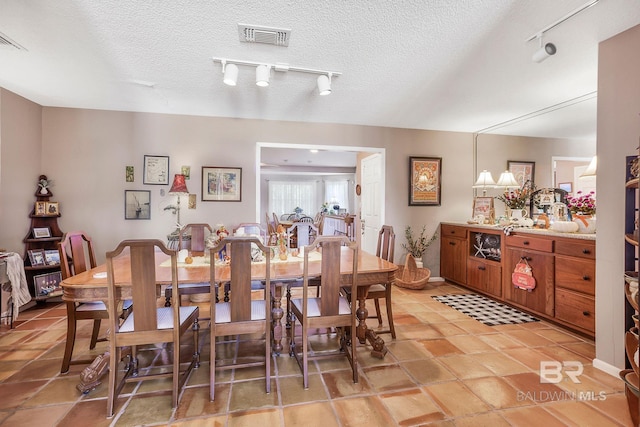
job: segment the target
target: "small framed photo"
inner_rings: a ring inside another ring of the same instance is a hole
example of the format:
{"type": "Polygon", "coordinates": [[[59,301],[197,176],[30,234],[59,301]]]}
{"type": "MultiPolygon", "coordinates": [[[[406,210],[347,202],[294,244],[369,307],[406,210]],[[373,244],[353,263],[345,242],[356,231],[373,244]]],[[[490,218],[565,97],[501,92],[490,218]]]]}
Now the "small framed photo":
{"type": "Polygon", "coordinates": [[[45,254],[43,250],[41,249],[34,249],[28,251],[28,254],[31,266],[40,266],[45,265],[45,254]]]}
{"type": "Polygon", "coordinates": [[[440,206],[441,202],[441,178],[442,158],[434,157],[409,157],[409,206],[440,206]]]}
{"type": "Polygon", "coordinates": [[[47,265],[58,265],[60,264],[60,260],[59,251],[57,250],[44,250],[44,260],[47,265]]]}
{"type": "Polygon", "coordinates": [[[46,202],[42,201],[36,201],[35,204],[34,211],[35,215],[45,215],[46,213],[46,202]]]}
{"type": "Polygon", "coordinates": [[[169,156],[144,155],[143,184],[160,185],[169,185],[169,156]]]}
{"type": "Polygon", "coordinates": [[[125,178],[126,182],[134,182],[134,166],[126,166],[125,169],[125,178]]]}
{"type": "Polygon", "coordinates": [[[516,180],[521,188],[528,180],[533,186],[535,177],[535,162],[527,161],[517,161],[507,160],[507,169],[512,172],[516,180]]]}
{"type": "Polygon", "coordinates": [[[150,198],[151,192],[148,190],[125,190],[125,220],[150,220],[150,198]]]}
{"type": "Polygon", "coordinates": [[[202,167],[202,201],[232,201],[241,202],[242,173],[242,168],[207,167],[202,167]]]}
{"type": "Polygon", "coordinates": [[[48,227],[36,227],[34,228],[33,229],[33,237],[37,239],[38,238],[50,238],[51,236],[50,228],[48,227]]]}
{"type": "Polygon", "coordinates": [[[494,197],[475,197],[474,201],[473,208],[472,218],[477,219],[481,215],[484,223],[493,224],[495,218],[494,201],[494,197]]]}
{"type": "Polygon", "coordinates": [[[182,166],[181,169],[181,174],[184,175],[186,180],[189,180],[190,178],[190,166],[182,166]]]}
{"type": "Polygon", "coordinates": [[[59,215],[59,203],[57,202],[46,202],[45,205],[46,214],[49,215],[59,215]]]}
{"type": "Polygon", "coordinates": [[[559,183],[557,187],[567,192],[568,193],[572,193],[572,182],[563,182],[565,183],[559,183]]]}
{"type": "Polygon", "coordinates": [[[60,285],[61,279],[61,272],[56,272],[50,273],[34,276],[34,285],[36,297],[41,296],[54,296],[62,294],[62,289],[60,285]]]}

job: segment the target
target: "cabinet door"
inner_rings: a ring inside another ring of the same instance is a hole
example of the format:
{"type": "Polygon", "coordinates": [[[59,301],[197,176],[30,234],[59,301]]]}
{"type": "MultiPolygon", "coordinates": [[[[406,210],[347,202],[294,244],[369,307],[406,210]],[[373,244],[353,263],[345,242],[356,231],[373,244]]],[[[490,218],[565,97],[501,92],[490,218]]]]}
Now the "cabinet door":
{"type": "Polygon", "coordinates": [[[519,305],[532,311],[550,316],[554,316],[554,258],[553,254],[542,252],[525,250],[507,246],[504,267],[504,296],[505,300],[519,305]],[[533,277],[536,279],[536,287],[530,291],[517,288],[512,284],[511,275],[517,263],[524,257],[532,268],[533,277]]]}
{"type": "Polygon", "coordinates": [[[477,290],[500,298],[502,295],[502,270],[499,264],[486,261],[477,258],[469,257],[467,263],[467,286],[477,290]]]}
{"type": "Polygon", "coordinates": [[[467,270],[466,272],[467,247],[467,241],[462,239],[442,236],[441,243],[441,276],[454,282],[464,284],[466,281],[467,270]]]}

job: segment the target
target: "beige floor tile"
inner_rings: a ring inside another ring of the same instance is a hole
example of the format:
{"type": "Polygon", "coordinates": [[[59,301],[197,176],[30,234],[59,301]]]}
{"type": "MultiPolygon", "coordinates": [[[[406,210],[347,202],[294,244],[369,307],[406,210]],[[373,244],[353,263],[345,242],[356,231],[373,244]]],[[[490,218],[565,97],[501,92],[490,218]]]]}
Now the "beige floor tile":
{"type": "MultiPolygon", "coordinates": [[[[306,402],[321,401],[328,401],[329,397],[328,393],[323,383],[321,375],[317,374],[313,374],[308,376],[309,382],[309,388],[304,390],[302,376],[295,376],[280,378],[278,384],[278,388],[280,392],[283,405],[288,405],[306,402]]],[[[351,375],[347,377],[351,380],[351,375]]]]}
{"type": "Polygon", "coordinates": [[[495,409],[500,409],[511,408],[524,405],[530,405],[534,403],[530,400],[521,398],[517,390],[501,378],[493,376],[489,377],[464,380],[463,383],[476,395],[495,409]]]}
{"type": "Polygon", "coordinates": [[[445,381],[450,381],[456,379],[455,375],[451,371],[447,369],[445,365],[436,359],[432,358],[433,359],[427,359],[404,362],[400,364],[411,376],[418,384],[425,385],[445,381]]]}
{"type": "Polygon", "coordinates": [[[363,374],[367,379],[373,390],[380,392],[384,392],[409,388],[418,386],[408,374],[400,367],[396,365],[392,366],[387,366],[368,368],[363,369],[363,374]]]}
{"type": "Polygon", "coordinates": [[[113,425],[116,426],[131,426],[139,424],[142,419],[145,424],[166,423],[170,420],[173,410],[171,406],[171,392],[158,394],[135,396],[127,402],[125,407],[117,406],[115,408],[117,419],[113,425]]]}
{"type": "Polygon", "coordinates": [[[502,416],[514,427],[538,427],[542,426],[547,427],[566,427],[566,424],[559,420],[553,415],[542,407],[538,406],[529,406],[519,408],[506,410],[501,412],[502,416]]]}
{"type": "Polygon", "coordinates": [[[437,421],[444,420],[446,417],[427,394],[420,389],[413,389],[395,393],[384,394],[380,396],[382,401],[395,421],[395,425],[401,426],[414,425],[421,425],[437,421]]]}
{"type": "Polygon", "coordinates": [[[496,375],[500,376],[504,376],[513,374],[529,372],[529,368],[518,361],[500,352],[486,352],[488,353],[483,353],[471,355],[474,359],[490,370],[496,375]]]}
{"type": "Polygon", "coordinates": [[[561,401],[545,405],[545,409],[569,426],[581,427],[586,426],[615,426],[616,424],[612,418],[606,416],[597,410],[583,402],[561,401]]]}
{"type": "Polygon", "coordinates": [[[6,383],[0,384],[0,410],[3,410],[17,407],[23,404],[27,400],[33,397],[42,388],[47,384],[48,380],[39,380],[35,381],[29,381],[14,383],[6,383]]]}
{"type": "Polygon", "coordinates": [[[276,409],[261,409],[229,414],[228,419],[228,427],[244,427],[267,426],[275,426],[281,424],[282,415],[280,410],[276,409]]]}
{"type": "Polygon", "coordinates": [[[478,362],[474,357],[464,354],[466,355],[455,355],[448,357],[443,357],[439,359],[449,370],[455,374],[458,379],[464,379],[494,376],[493,372],[478,362]]]}
{"type": "Polygon", "coordinates": [[[455,417],[468,416],[474,414],[488,412],[491,408],[459,381],[452,381],[424,387],[434,401],[444,412],[448,417],[455,417]]]}
{"type": "Polygon", "coordinates": [[[264,380],[249,380],[251,381],[233,382],[231,386],[231,397],[229,405],[229,411],[233,411],[255,409],[259,409],[267,407],[271,407],[278,404],[278,397],[275,391],[275,383],[272,379],[271,393],[266,393],[264,380]]]}
{"type": "Polygon", "coordinates": [[[479,338],[483,341],[497,350],[502,351],[507,349],[518,348],[523,347],[523,344],[516,340],[504,334],[498,333],[490,334],[481,335],[479,338]]]}
{"type": "Polygon", "coordinates": [[[607,415],[617,422],[624,426],[630,426],[633,424],[628,407],[626,397],[621,393],[613,395],[608,395],[604,398],[597,400],[585,402],[588,405],[607,415]]]}
{"type": "Polygon", "coordinates": [[[298,405],[286,407],[282,409],[284,425],[288,426],[323,427],[339,427],[332,405],[328,402],[317,402],[304,405],[298,405]]]}
{"type": "Polygon", "coordinates": [[[463,352],[467,354],[473,353],[492,352],[494,351],[494,348],[489,345],[475,336],[466,334],[461,336],[453,336],[447,337],[447,340],[463,352]]]}
{"type": "Polygon", "coordinates": [[[229,399],[230,395],[230,383],[216,385],[214,401],[210,401],[210,390],[209,386],[199,387],[192,387],[185,389],[180,400],[175,416],[177,419],[197,417],[207,415],[224,414],[228,412],[229,399]]]}
{"type": "MultiPolygon", "coordinates": [[[[65,404],[61,405],[55,405],[43,407],[31,408],[19,410],[7,417],[2,423],[2,427],[13,427],[36,426],[40,427],[57,426],[62,417],[71,409],[72,405],[70,404],[65,404]]],[[[67,426],[72,427],[74,426],[67,424],[67,426]]],[[[87,420],[85,420],[85,425],[87,425],[87,420]]]]}
{"type": "MultiPolygon", "coordinates": [[[[359,375],[358,383],[354,383],[352,378],[351,371],[339,371],[335,372],[322,373],[322,378],[325,384],[331,399],[361,395],[370,394],[372,393],[372,389],[365,375],[359,375]]],[[[284,384],[281,380],[281,386],[284,384]]]]}
{"type": "Polygon", "coordinates": [[[428,352],[434,356],[438,357],[451,355],[458,354],[463,354],[463,351],[462,351],[449,341],[446,339],[435,339],[431,340],[424,340],[420,342],[428,352]]]}
{"type": "Polygon", "coordinates": [[[499,414],[497,413],[489,413],[485,414],[476,415],[471,417],[457,418],[455,422],[456,427],[508,427],[512,426],[499,414]]]}
{"type": "Polygon", "coordinates": [[[507,349],[501,352],[503,354],[510,357],[515,360],[524,365],[531,370],[539,371],[540,367],[540,361],[548,359],[548,356],[535,349],[529,348],[516,348],[514,349],[507,349]]]}
{"type": "Polygon", "coordinates": [[[424,347],[412,340],[406,341],[394,341],[388,344],[387,347],[396,360],[403,361],[419,359],[423,359],[431,357],[424,347]]]}
{"type": "Polygon", "coordinates": [[[504,334],[520,342],[529,347],[536,347],[552,345],[554,344],[554,342],[538,334],[534,334],[527,330],[520,328],[516,330],[505,331],[504,334]]]}
{"type": "Polygon", "coordinates": [[[358,397],[333,401],[337,415],[343,427],[386,427],[394,425],[393,419],[378,397],[373,396],[369,397],[358,397]]]}

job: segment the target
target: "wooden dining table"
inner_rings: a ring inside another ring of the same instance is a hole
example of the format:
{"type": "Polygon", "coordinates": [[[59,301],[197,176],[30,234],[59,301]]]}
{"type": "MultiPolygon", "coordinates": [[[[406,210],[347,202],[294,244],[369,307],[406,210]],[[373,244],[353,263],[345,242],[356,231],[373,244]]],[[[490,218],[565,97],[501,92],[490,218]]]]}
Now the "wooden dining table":
{"type": "MultiPolygon", "coordinates": [[[[371,353],[374,357],[383,358],[387,352],[384,340],[376,335],[375,331],[367,327],[366,320],[368,316],[368,311],[365,303],[368,290],[371,285],[382,283],[394,283],[397,265],[361,250],[358,256],[358,306],[356,313],[358,320],[356,335],[361,345],[368,341],[372,347],[371,353]]],[[[283,295],[282,288],[289,281],[303,277],[303,258],[290,255],[286,262],[275,258],[271,262],[270,277],[273,288],[272,308],[274,351],[279,353],[282,348],[281,342],[283,335],[282,319],[284,315],[281,300],[283,295]]],[[[101,301],[108,303],[106,269],[106,263],[92,269],[65,279],[61,283],[63,291],[62,300],[74,302],[92,302],[101,301]]],[[[210,263],[178,263],[178,283],[201,283],[210,281],[210,263]]],[[[130,285],[129,256],[126,252],[114,259],[114,268],[117,285],[121,285],[123,295],[126,299],[130,285]]],[[[159,286],[158,294],[161,298],[161,286],[171,284],[171,269],[167,266],[169,257],[159,251],[156,255],[156,280],[159,286]]],[[[343,283],[348,284],[352,282],[350,267],[352,260],[351,251],[343,250],[340,263],[343,283]]],[[[222,282],[228,281],[230,277],[230,268],[228,264],[215,262],[216,279],[222,282]]],[[[252,263],[251,272],[252,280],[264,280],[266,276],[266,263],[252,263]]],[[[320,260],[309,262],[309,275],[320,276],[320,260]]]]}

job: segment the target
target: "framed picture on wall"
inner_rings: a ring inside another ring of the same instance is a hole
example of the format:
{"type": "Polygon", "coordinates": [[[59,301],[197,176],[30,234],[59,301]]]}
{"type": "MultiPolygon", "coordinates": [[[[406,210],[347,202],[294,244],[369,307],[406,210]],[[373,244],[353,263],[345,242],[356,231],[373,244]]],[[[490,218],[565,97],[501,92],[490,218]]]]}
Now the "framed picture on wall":
{"type": "Polygon", "coordinates": [[[557,187],[567,192],[568,193],[572,193],[572,182],[563,182],[565,183],[559,183],[557,187]]]}
{"type": "Polygon", "coordinates": [[[438,157],[409,157],[409,206],[440,206],[441,202],[441,175],[442,159],[438,157]]]}
{"type": "Polygon", "coordinates": [[[487,223],[493,224],[494,219],[495,215],[494,204],[494,197],[479,197],[474,198],[472,217],[477,220],[481,214],[482,218],[482,223],[489,222],[487,223]]]}
{"type": "Polygon", "coordinates": [[[507,169],[512,172],[516,180],[520,185],[522,187],[529,180],[532,186],[535,182],[535,162],[529,161],[516,161],[508,160],[507,165],[507,169]]]}
{"type": "Polygon", "coordinates": [[[145,220],[150,220],[150,190],[125,190],[125,220],[134,220],[138,219],[145,220]]]}
{"type": "Polygon", "coordinates": [[[202,201],[241,201],[242,173],[242,168],[236,168],[210,167],[206,166],[202,168],[202,201]]]}
{"type": "Polygon", "coordinates": [[[169,185],[169,156],[144,155],[143,184],[160,185],[169,185]]]}

